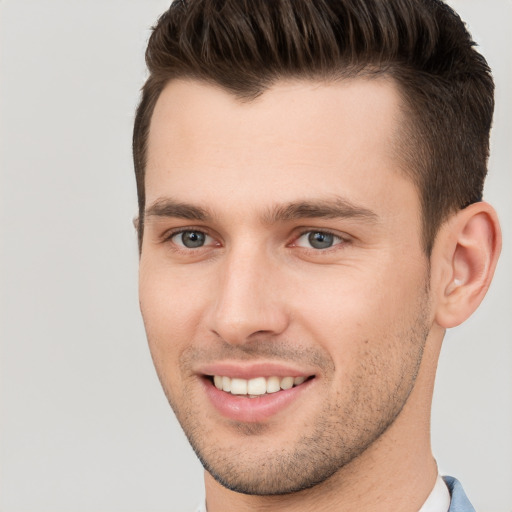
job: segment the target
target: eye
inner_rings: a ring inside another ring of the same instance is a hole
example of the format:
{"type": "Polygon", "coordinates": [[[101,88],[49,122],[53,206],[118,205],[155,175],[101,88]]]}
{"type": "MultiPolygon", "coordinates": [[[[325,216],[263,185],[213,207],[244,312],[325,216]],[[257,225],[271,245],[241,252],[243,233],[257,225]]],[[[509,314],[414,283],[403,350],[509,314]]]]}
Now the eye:
{"type": "Polygon", "coordinates": [[[331,233],[323,231],[308,231],[310,232],[303,233],[296,241],[294,245],[307,248],[312,248],[317,250],[328,249],[345,241],[342,238],[331,233]]]}
{"type": "Polygon", "coordinates": [[[170,238],[174,244],[183,247],[190,249],[200,248],[204,246],[212,243],[213,239],[208,235],[203,232],[195,230],[185,230],[180,232],[176,233],[170,238]]]}

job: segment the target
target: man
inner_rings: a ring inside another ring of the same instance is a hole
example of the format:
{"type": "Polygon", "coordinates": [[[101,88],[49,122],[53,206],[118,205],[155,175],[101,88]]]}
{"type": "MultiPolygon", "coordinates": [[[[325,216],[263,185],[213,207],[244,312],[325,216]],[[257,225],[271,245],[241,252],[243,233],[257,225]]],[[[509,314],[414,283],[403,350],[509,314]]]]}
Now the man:
{"type": "Polygon", "coordinates": [[[140,301],[150,349],[164,391],[204,469],[207,512],[239,510],[448,511],[473,510],[458,481],[439,477],[429,438],[430,406],[438,357],[445,330],[463,322],[478,307],[491,281],[502,241],[493,207],[481,201],[493,107],[493,84],[488,67],[457,15],[439,0],[194,0],[174,2],[155,27],[146,52],[149,73],[135,122],[134,155],[139,201],[140,301]]]}

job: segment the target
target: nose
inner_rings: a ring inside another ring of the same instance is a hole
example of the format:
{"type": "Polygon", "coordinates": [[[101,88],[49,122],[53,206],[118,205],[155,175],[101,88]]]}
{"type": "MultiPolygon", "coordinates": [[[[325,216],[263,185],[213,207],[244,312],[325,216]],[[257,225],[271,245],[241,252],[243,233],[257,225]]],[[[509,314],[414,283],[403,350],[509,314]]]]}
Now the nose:
{"type": "Polygon", "coordinates": [[[280,270],[277,264],[261,251],[258,253],[251,249],[244,251],[232,251],[227,255],[222,263],[217,281],[217,287],[210,318],[210,329],[218,336],[227,343],[235,345],[243,345],[255,338],[265,335],[271,337],[282,333],[288,326],[288,317],[279,278],[280,270]]]}

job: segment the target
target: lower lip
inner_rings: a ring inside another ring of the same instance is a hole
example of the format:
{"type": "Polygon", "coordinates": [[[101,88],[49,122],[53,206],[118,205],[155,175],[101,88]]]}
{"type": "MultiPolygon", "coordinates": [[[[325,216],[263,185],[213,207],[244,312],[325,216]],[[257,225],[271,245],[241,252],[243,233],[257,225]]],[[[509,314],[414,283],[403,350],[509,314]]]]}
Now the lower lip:
{"type": "Polygon", "coordinates": [[[243,395],[236,395],[217,389],[213,384],[210,379],[204,379],[204,388],[207,395],[213,405],[221,414],[227,418],[235,421],[252,423],[261,422],[266,420],[277,414],[297,401],[306,390],[310,388],[313,383],[314,379],[309,379],[302,384],[291,388],[287,390],[282,390],[275,393],[265,394],[255,398],[251,398],[243,395]]]}

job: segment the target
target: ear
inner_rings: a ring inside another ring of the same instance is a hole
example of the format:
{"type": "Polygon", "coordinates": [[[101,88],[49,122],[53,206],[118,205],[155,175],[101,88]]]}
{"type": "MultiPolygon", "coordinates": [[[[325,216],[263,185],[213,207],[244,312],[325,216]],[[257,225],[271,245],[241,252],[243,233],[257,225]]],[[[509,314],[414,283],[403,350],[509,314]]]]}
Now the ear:
{"type": "Polygon", "coordinates": [[[478,307],[490,286],[501,248],[501,233],[498,219],[495,211],[488,203],[480,202],[471,205],[452,216],[441,228],[438,234],[431,257],[432,283],[436,306],[435,320],[443,328],[454,327],[466,320],[478,307]]]}

